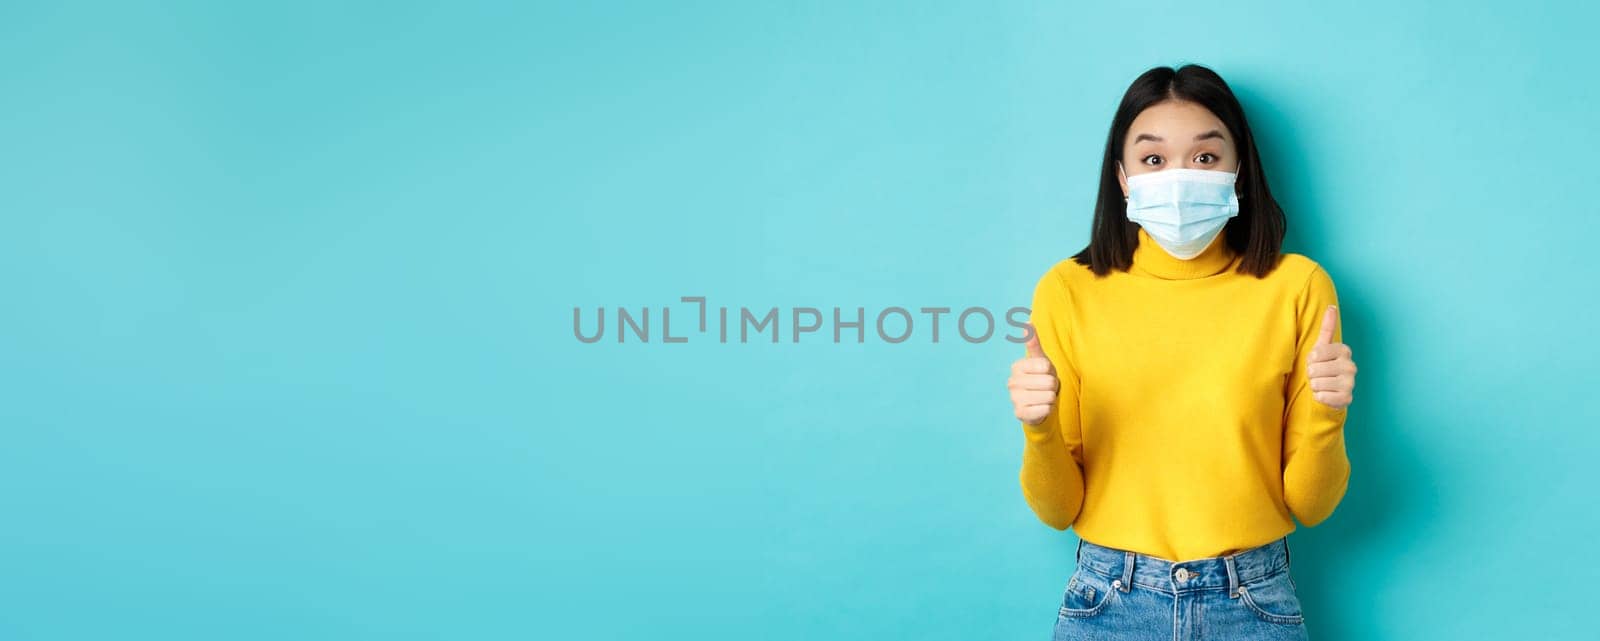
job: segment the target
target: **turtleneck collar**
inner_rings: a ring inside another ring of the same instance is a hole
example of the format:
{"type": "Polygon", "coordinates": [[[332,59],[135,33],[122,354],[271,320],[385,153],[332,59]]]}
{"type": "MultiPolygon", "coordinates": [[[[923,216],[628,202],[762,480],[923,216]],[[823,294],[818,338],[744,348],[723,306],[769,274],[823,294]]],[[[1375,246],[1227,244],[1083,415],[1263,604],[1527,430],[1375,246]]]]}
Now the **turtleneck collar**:
{"type": "Polygon", "coordinates": [[[1133,254],[1133,263],[1129,272],[1167,280],[1181,280],[1207,277],[1225,272],[1233,266],[1238,256],[1227,243],[1224,233],[1220,233],[1202,253],[1191,259],[1185,260],[1174,257],[1158,244],[1143,228],[1138,228],[1139,243],[1133,254]]]}

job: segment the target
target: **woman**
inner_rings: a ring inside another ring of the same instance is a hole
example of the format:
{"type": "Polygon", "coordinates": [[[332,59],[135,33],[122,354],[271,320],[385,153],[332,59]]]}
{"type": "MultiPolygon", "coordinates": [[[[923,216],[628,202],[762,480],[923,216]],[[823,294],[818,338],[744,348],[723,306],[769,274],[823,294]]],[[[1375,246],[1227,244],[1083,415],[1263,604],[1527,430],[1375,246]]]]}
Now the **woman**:
{"type": "Polygon", "coordinates": [[[1270,192],[1244,112],[1226,83],[1206,67],[1153,68],[1133,81],[1115,114],[1106,144],[1090,245],[1053,266],[1035,287],[1027,355],[1014,363],[1008,386],[1026,437],[1020,479],[1026,502],[1044,524],[1078,533],[1077,566],[1068,583],[1055,627],[1055,639],[1304,639],[1308,637],[1289,565],[1287,538],[1296,518],[1309,528],[1328,518],[1345,493],[1350,471],[1342,433],[1357,371],[1349,347],[1340,342],[1334,283],[1320,265],[1303,255],[1280,252],[1287,221],[1270,192]]]}

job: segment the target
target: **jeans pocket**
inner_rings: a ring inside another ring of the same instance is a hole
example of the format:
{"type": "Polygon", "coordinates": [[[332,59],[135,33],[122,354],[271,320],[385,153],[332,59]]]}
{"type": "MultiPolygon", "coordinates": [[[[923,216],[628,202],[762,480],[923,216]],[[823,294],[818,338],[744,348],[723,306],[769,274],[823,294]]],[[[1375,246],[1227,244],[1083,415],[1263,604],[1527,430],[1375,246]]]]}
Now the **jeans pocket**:
{"type": "Polygon", "coordinates": [[[1304,618],[1297,592],[1288,569],[1285,568],[1277,572],[1239,585],[1238,601],[1253,612],[1257,617],[1266,622],[1290,625],[1298,625],[1303,623],[1304,618]]]}
{"type": "Polygon", "coordinates": [[[1094,571],[1080,567],[1073,574],[1069,580],[1060,611],[1060,616],[1079,618],[1093,617],[1101,613],[1116,596],[1116,592],[1121,583],[1120,579],[1113,579],[1094,571]]]}

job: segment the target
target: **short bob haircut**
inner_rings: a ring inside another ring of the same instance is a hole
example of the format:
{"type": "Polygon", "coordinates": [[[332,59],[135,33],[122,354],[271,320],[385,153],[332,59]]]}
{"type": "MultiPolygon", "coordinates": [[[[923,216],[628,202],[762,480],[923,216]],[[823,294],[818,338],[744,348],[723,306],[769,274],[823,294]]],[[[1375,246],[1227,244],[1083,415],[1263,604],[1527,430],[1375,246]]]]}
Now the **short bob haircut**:
{"type": "Polygon", "coordinates": [[[1284,213],[1270,192],[1255,143],[1241,106],[1223,78],[1207,67],[1191,64],[1178,67],[1155,67],[1138,76],[1126,91],[1112,121],[1105,148],[1089,246],[1071,257],[1077,262],[1090,267],[1097,276],[1104,276],[1113,268],[1125,271],[1130,268],[1135,247],[1139,244],[1138,225],[1128,219],[1115,165],[1121,159],[1128,130],[1136,117],[1148,107],[1167,100],[1190,101],[1207,108],[1224,123],[1232,137],[1240,160],[1236,185],[1240,203],[1240,214],[1228,221],[1224,229],[1225,242],[1242,257],[1235,271],[1264,278],[1278,263],[1287,225],[1284,213]]]}

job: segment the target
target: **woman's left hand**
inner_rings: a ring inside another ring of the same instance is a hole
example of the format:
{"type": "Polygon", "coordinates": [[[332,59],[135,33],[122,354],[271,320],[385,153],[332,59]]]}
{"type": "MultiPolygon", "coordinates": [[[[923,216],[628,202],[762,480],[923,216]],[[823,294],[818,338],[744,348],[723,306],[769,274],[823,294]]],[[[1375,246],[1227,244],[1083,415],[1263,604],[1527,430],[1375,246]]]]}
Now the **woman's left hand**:
{"type": "Polygon", "coordinates": [[[1357,367],[1351,357],[1352,353],[1349,345],[1333,342],[1333,337],[1338,321],[1338,307],[1330,305],[1325,314],[1319,337],[1308,358],[1309,385],[1315,400],[1335,409],[1346,409],[1353,401],[1353,392],[1357,367]]]}

